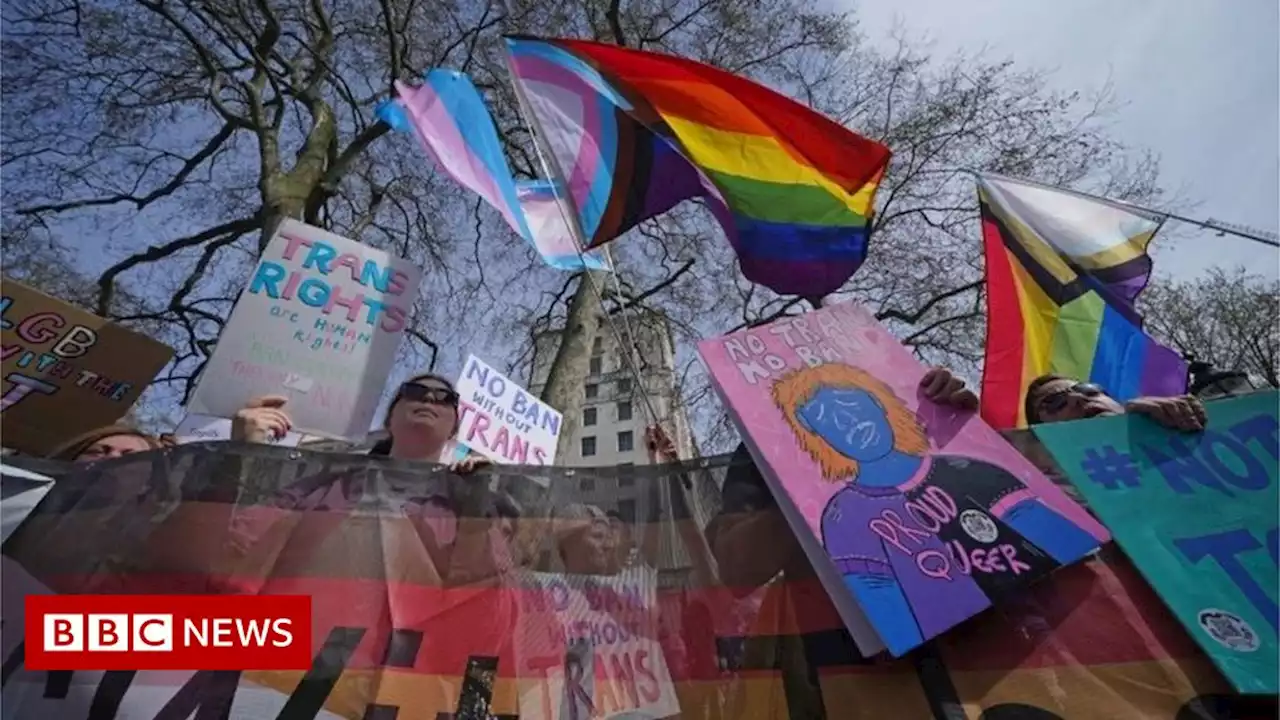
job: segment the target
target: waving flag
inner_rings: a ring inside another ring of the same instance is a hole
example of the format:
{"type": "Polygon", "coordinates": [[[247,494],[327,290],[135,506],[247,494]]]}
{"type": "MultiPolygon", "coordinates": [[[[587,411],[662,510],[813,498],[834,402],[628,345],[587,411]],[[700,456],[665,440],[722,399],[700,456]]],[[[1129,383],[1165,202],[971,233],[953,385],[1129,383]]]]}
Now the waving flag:
{"type": "Polygon", "coordinates": [[[1045,373],[1056,373],[1098,384],[1119,401],[1147,395],[1176,395],[1186,391],[1187,364],[1175,353],[1145,334],[1134,303],[1148,280],[1153,265],[1146,249],[1164,218],[1138,212],[1130,207],[1035,184],[986,174],[978,179],[987,274],[988,331],[982,397],[982,416],[996,428],[1026,427],[1025,398],[1028,383],[1045,373]]]}
{"type": "Polygon", "coordinates": [[[424,84],[415,87],[397,81],[398,100],[384,102],[377,110],[378,117],[397,130],[413,132],[440,167],[460,184],[479,195],[498,212],[514,231],[531,243],[549,265],[564,270],[609,269],[608,261],[599,253],[582,254],[549,185],[540,183],[520,184],[514,180],[492,118],[479,92],[465,75],[453,71],[433,70],[426,74],[424,84]]]}
{"type": "Polygon", "coordinates": [[[627,221],[665,210],[684,199],[701,197],[725,230],[746,277],[783,294],[824,295],[839,288],[865,259],[875,192],[889,160],[890,150],[763,86],[721,70],[688,60],[585,41],[508,38],[510,65],[524,108],[532,117],[567,186],[566,198],[573,204],[589,248],[611,241],[627,221]]]}

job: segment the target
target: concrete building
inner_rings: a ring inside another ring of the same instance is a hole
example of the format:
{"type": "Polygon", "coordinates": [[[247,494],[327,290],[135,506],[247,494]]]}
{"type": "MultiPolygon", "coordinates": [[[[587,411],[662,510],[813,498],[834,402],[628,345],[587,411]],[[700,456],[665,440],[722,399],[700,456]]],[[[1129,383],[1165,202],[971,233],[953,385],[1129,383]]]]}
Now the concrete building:
{"type": "MultiPolygon", "coordinates": [[[[652,312],[632,312],[627,318],[617,315],[612,318],[612,325],[602,322],[598,334],[588,339],[591,349],[588,376],[578,396],[580,404],[572,408],[558,408],[563,412],[576,414],[577,428],[563,457],[558,457],[556,464],[574,467],[610,467],[648,464],[649,456],[643,445],[645,428],[656,419],[667,428],[682,458],[692,457],[693,443],[688,418],[680,405],[675,380],[675,348],[670,326],[664,315],[652,312]],[[629,330],[635,337],[631,347],[621,346],[613,327],[626,336],[629,330]],[[639,372],[639,383],[627,361],[626,354],[639,372]]],[[[533,394],[540,394],[545,384],[561,338],[559,330],[539,335],[532,371],[527,383],[533,394]]]]}

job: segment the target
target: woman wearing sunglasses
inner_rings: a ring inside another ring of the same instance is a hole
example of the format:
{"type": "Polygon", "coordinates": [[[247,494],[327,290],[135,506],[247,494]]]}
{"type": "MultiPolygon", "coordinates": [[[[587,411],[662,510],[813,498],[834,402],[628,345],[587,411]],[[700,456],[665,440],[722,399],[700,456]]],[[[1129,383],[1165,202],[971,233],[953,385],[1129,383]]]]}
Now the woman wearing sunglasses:
{"type": "Polygon", "coordinates": [[[1162,426],[1187,432],[1198,432],[1204,430],[1206,419],[1204,407],[1198,399],[1192,396],[1162,398],[1152,397],[1135,399],[1123,404],[1108,396],[1101,387],[1059,375],[1049,374],[1040,377],[1030,383],[1026,398],[1025,412],[1028,425],[1058,422],[1129,413],[1145,415],[1162,426]]]}
{"type": "MultiPolygon", "coordinates": [[[[437,462],[455,434],[459,425],[458,396],[448,379],[432,374],[421,374],[413,377],[400,386],[388,410],[386,420],[387,437],[372,448],[369,454],[391,457],[400,460],[437,462]]],[[[249,401],[245,408],[238,412],[232,422],[232,440],[267,444],[272,437],[281,437],[291,429],[291,421],[284,408],[287,399],[280,396],[262,396],[249,401]]],[[[455,470],[467,472],[487,462],[480,456],[472,456],[455,466],[455,470]]]]}
{"type": "MultiPolygon", "coordinates": [[[[473,610],[438,609],[420,628],[429,635],[465,625],[480,647],[500,647],[512,636],[514,603],[507,577],[513,563],[511,546],[521,509],[512,499],[489,490],[488,483],[459,478],[488,463],[483,457],[473,456],[451,466],[451,477],[398,463],[350,462],[351,469],[304,477],[281,489],[265,506],[240,507],[232,524],[230,562],[237,567],[256,567],[268,562],[272,578],[304,575],[335,565],[347,550],[363,560],[376,559],[376,566],[360,568],[363,577],[383,577],[422,586],[463,587],[492,599],[484,623],[477,623],[473,610]],[[378,521],[370,521],[367,508],[377,508],[378,521]],[[378,551],[368,555],[359,554],[372,544],[378,551]]],[[[370,449],[370,454],[398,461],[439,462],[459,426],[459,396],[446,378],[426,373],[415,375],[397,388],[384,419],[388,437],[370,449]]],[[[292,430],[283,397],[269,396],[254,399],[232,419],[232,440],[263,443],[292,430]]],[[[233,592],[260,592],[256,586],[233,586],[233,592]]]]}

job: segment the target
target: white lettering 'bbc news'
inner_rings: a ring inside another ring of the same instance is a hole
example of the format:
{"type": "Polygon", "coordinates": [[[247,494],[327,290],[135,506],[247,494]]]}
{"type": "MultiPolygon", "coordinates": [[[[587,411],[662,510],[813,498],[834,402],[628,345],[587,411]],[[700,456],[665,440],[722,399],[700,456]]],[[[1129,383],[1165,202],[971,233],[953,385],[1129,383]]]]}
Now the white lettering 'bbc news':
{"type": "MultiPolygon", "coordinates": [[[[63,614],[49,613],[43,617],[45,651],[68,652],[124,652],[135,651],[166,652],[174,650],[174,617],[170,614],[63,614]]],[[[202,618],[198,620],[188,618],[183,621],[183,647],[245,648],[273,646],[279,648],[293,646],[292,620],[288,618],[249,620],[238,618],[202,618]]]]}
{"type": "Polygon", "coordinates": [[[246,620],[239,618],[203,618],[198,621],[189,618],[184,621],[183,643],[185,647],[265,647],[269,642],[272,647],[290,647],[293,643],[293,635],[290,629],[292,620],[285,618],[279,618],[272,620],[246,620]],[[233,639],[233,630],[239,644],[233,639]]]}
{"type": "Polygon", "coordinates": [[[165,652],[173,650],[173,616],[169,614],[48,614],[44,616],[44,647],[46,651],[69,652],[126,652],[130,651],[165,652]]]}

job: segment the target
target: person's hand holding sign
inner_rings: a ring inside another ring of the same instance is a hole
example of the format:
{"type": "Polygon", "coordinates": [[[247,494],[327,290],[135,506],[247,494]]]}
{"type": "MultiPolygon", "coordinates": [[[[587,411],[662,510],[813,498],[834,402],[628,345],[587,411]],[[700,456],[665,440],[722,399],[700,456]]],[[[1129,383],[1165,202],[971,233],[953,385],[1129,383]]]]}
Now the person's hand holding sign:
{"type": "Polygon", "coordinates": [[[236,413],[232,420],[231,429],[231,440],[252,443],[267,444],[282,438],[292,429],[291,420],[282,408],[288,402],[286,397],[274,395],[251,398],[243,408],[236,413]]]}
{"type": "Polygon", "coordinates": [[[973,391],[966,387],[965,381],[947,368],[936,367],[931,369],[921,378],[920,389],[925,398],[937,404],[959,410],[970,411],[977,409],[980,400],[973,391]]]}
{"type": "Polygon", "coordinates": [[[480,469],[491,466],[492,462],[487,458],[481,455],[475,454],[470,454],[459,462],[453,463],[449,466],[449,470],[458,475],[468,475],[473,473],[480,469]]]}
{"type": "Polygon", "coordinates": [[[1125,404],[1126,413],[1144,415],[1164,427],[1186,432],[1199,432],[1205,429],[1207,418],[1204,407],[1200,400],[1193,396],[1188,395],[1177,397],[1147,397],[1134,399],[1125,404]]]}

